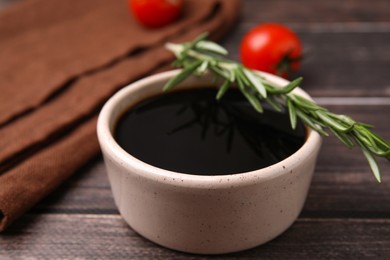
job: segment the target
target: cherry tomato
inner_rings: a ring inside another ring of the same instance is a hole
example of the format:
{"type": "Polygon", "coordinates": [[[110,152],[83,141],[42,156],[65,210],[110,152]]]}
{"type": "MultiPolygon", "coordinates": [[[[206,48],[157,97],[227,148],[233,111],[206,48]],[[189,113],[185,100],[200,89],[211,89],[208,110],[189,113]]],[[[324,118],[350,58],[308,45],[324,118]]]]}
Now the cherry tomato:
{"type": "Polygon", "coordinates": [[[129,0],[129,6],[130,10],[133,14],[137,21],[146,26],[154,28],[161,27],[170,23],[174,21],[179,15],[183,5],[183,0],[129,0]]]}
{"type": "Polygon", "coordinates": [[[240,54],[242,63],[249,68],[263,71],[287,77],[290,72],[297,70],[300,64],[300,60],[302,55],[302,45],[297,35],[288,28],[280,24],[266,23],[255,27],[244,36],[240,46],[240,54]]]}

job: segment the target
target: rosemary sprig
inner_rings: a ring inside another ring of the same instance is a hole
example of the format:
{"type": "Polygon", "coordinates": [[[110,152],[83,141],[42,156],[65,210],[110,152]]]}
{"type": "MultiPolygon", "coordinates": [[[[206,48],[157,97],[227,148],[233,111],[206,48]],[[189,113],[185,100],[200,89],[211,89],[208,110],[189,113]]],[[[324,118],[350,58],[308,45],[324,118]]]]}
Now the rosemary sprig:
{"type": "Polygon", "coordinates": [[[335,114],[313,102],[291,92],[302,82],[302,78],[298,78],[292,81],[284,87],[277,86],[268,81],[259,74],[254,71],[244,67],[242,64],[229,60],[224,57],[228,52],[221,46],[213,42],[207,40],[207,32],[198,37],[194,41],[182,44],[167,43],[166,47],[176,55],[176,60],[173,65],[184,68],[177,76],[168,81],[164,87],[165,91],[170,90],[192,74],[199,75],[209,71],[218,79],[222,79],[222,83],[217,94],[216,98],[221,99],[231,85],[237,85],[240,90],[257,112],[263,112],[262,101],[266,101],[277,111],[282,111],[282,107],[286,107],[288,111],[292,128],[295,129],[298,118],[307,126],[316,131],[323,136],[329,136],[328,132],[332,132],[340,141],[350,148],[357,146],[361,149],[368,162],[377,181],[381,183],[381,174],[375,157],[381,157],[390,161],[390,144],[371,130],[374,126],[356,121],[345,115],[341,115],[335,114]]]}

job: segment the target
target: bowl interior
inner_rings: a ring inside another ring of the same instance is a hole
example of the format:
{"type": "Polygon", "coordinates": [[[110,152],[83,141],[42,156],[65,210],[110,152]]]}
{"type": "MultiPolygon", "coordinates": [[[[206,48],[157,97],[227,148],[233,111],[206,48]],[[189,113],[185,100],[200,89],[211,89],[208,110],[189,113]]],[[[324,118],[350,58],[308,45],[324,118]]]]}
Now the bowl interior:
{"type": "MultiPolygon", "coordinates": [[[[222,178],[241,178],[243,175],[248,176],[261,176],[260,179],[266,179],[275,178],[284,171],[274,171],[275,168],[286,168],[286,164],[292,166],[310,156],[314,149],[320,145],[320,138],[318,134],[310,129],[307,130],[307,137],[305,142],[300,149],[290,156],[283,160],[273,165],[257,170],[238,174],[234,174],[213,176],[207,176],[179,173],[163,169],[150,165],[139,160],[128,153],[118,145],[113,136],[114,129],[117,122],[121,115],[130,108],[142,100],[161,94],[163,85],[171,78],[180,71],[176,70],[151,76],[136,82],[124,88],[114,95],[104,106],[99,116],[98,127],[99,140],[103,149],[109,151],[121,164],[126,165],[130,168],[134,168],[140,170],[151,178],[154,178],[156,174],[165,176],[171,178],[187,178],[197,182],[208,182],[222,178]]],[[[183,89],[197,87],[210,87],[212,80],[211,75],[205,75],[200,77],[190,77],[179,85],[178,88],[183,89]]],[[[288,84],[288,81],[278,77],[264,73],[261,74],[271,82],[281,86],[288,84]]],[[[298,88],[293,91],[298,94],[310,98],[303,90],[298,88]]]]}

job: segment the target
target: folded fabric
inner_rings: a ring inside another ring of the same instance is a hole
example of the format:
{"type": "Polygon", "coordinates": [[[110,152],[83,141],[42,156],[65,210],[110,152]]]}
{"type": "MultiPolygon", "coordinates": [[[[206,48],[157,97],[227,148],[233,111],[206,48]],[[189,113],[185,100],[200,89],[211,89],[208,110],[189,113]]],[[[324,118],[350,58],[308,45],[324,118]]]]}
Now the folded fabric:
{"type": "Polygon", "coordinates": [[[95,131],[96,123],[96,116],[102,105],[115,91],[135,80],[165,68],[174,57],[162,47],[166,41],[181,42],[190,40],[205,31],[209,31],[213,39],[218,39],[227,32],[236,19],[238,12],[238,0],[187,0],[182,15],[178,21],[171,25],[155,30],[147,29],[136,23],[128,12],[127,1],[84,0],[57,1],[45,0],[32,0],[13,6],[0,15],[0,201],[0,231],[25,212],[41,199],[56,188],[79,168],[99,152],[95,131]]]}

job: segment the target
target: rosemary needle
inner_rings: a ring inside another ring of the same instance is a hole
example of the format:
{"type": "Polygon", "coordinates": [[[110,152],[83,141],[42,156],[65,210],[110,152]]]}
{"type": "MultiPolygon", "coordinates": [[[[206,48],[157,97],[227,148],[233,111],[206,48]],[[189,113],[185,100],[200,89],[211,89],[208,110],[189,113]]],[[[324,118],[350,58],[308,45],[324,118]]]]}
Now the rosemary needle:
{"type": "Polygon", "coordinates": [[[329,136],[327,130],[332,133],[343,143],[350,148],[357,146],[361,149],[377,181],[381,183],[381,174],[375,157],[381,157],[390,161],[390,144],[385,140],[371,130],[372,126],[361,122],[358,122],[347,116],[335,114],[313,102],[291,92],[302,82],[302,78],[295,79],[283,87],[277,86],[267,81],[256,72],[245,67],[241,64],[227,59],[224,57],[229,52],[221,46],[213,42],[207,40],[207,33],[204,33],[191,42],[180,44],[167,43],[166,47],[175,54],[177,58],[173,65],[184,68],[178,75],[173,78],[164,86],[164,90],[170,90],[191,75],[198,75],[209,71],[217,78],[222,78],[223,82],[217,94],[217,99],[222,98],[227,89],[234,84],[238,86],[240,90],[254,108],[259,113],[263,112],[261,101],[267,101],[276,111],[281,111],[281,106],[287,107],[291,123],[291,127],[295,129],[297,122],[297,118],[301,119],[304,124],[316,131],[323,136],[329,136]]]}

